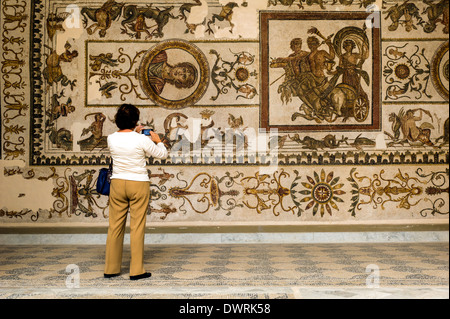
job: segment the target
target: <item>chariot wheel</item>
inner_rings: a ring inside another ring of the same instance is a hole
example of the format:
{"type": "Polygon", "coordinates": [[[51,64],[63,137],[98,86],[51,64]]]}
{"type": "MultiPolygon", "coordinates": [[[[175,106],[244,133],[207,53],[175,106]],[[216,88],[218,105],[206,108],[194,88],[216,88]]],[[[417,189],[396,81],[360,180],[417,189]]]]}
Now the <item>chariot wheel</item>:
{"type": "Polygon", "coordinates": [[[367,98],[361,96],[357,98],[353,107],[353,115],[357,122],[363,122],[367,119],[369,112],[369,102],[367,98]]]}

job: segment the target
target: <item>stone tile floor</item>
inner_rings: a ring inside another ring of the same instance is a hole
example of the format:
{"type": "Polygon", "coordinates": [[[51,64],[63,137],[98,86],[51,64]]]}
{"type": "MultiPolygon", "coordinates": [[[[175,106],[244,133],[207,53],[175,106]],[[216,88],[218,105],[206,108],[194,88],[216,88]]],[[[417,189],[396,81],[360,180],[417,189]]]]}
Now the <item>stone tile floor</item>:
{"type": "Polygon", "coordinates": [[[51,299],[135,298],[196,299],[406,299],[449,299],[449,244],[445,242],[427,243],[359,243],[317,244],[256,244],[146,245],[145,255],[147,271],[152,272],[152,278],[130,282],[128,272],[129,246],[125,246],[122,273],[118,278],[103,279],[104,245],[5,245],[0,248],[0,299],[24,299],[28,298],[51,299]]]}

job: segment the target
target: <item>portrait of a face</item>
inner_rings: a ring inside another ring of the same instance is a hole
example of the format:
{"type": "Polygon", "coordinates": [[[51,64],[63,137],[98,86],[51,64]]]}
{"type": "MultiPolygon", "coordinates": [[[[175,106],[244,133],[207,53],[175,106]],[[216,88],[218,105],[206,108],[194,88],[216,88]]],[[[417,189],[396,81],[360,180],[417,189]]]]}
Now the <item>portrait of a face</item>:
{"type": "Polygon", "coordinates": [[[201,51],[191,43],[178,40],[172,40],[159,43],[153,47],[144,55],[139,72],[139,76],[142,88],[148,97],[156,103],[161,106],[169,108],[182,108],[193,104],[199,100],[206,90],[209,79],[209,69],[205,57],[201,51]]]}

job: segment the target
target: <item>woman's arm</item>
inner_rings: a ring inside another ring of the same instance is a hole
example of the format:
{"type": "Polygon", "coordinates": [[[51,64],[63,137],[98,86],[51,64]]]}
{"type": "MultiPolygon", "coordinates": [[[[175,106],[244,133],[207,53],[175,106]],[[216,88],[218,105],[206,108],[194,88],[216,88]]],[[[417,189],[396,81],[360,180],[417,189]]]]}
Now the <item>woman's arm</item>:
{"type": "Polygon", "coordinates": [[[163,159],[167,158],[168,154],[168,152],[166,148],[162,142],[161,141],[159,137],[155,132],[151,132],[151,136],[152,137],[144,139],[147,141],[144,146],[144,150],[147,156],[152,157],[163,159]]]}

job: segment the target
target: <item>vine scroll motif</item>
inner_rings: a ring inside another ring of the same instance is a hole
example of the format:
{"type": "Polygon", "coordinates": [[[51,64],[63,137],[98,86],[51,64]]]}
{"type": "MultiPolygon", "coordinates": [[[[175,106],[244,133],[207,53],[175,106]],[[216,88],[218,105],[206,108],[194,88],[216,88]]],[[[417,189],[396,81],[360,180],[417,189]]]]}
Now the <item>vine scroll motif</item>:
{"type": "Polygon", "coordinates": [[[261,215],[264,210],[272,209],[272,213],[276,216],[279,216],[283,212],[291,212],[295,215],[296,206],[285,207],[283,200],[286,196],[290,195],[290,190],[282,185],[281,179],[291,176],[282,169],[280,172],[275,172],[272,177],[267,174],[260,174],[257,172],[254,177],[245,177],[241,179],[239,184],[244,187],[244,194],[253,197],[257,201],[252,203],[248,200],[243,202],[245,206],[251,209],[256,209],[257,213],[261,215]]]}
{"type": "Polygon", "coordinates": [[[173,187],[169,189],[169,195],[174,198],[178,198],[183,199],[183,203],[180,207],[181,211],[186,201],[196,213],[203,214],[207,212],[212,207],[216,207],[216,211],[221,208],[228,210],[228,214],[231,212],[229,211],[238,205],[234,199],[229,199],[225,202],[229,207],[222,207],[222,196],[238,196],[239,191],[232,189],[225,191],[220,189],[219,184],[227,178],[230,179],[225,183],[227,188],[234,185],[234,178],[228,174],[225,178],[218,179],[213,177],[207,173],[199,173],[193,178],[189,184],[185,180],[186,186],[184,187],[173,187]]]}
{"type": "Polygon", "coordinates": [[[133,93],[141,100],[149,100],[149,98],[139,93],[137,89],[140,86],[134,82],[131,78],[137,78],[137,70],[136,65],[139,66],[141,56],[147,51],[143,50],[136,52],[134,58],[123,52],[125,48],[121,47],[118,49],[119,55],[116,60],[111,53],[103,53],[96,56],[90,54],[89,59],[92,61],[89,65],[92,71],[89,72],[89,78],[96,76],[100,77],[96,82],[100,86],[99,90],[104,97],[111,98],[114,90],[118,88],[120,93],[120,99],[125,102],[126,98],[126,95],[133,93]],[[110,68],[119,66],[119,64],[128,64],[128,66],[124,72],[125,67],[114,70],[110,68]],[[125,83],[120,84],[114,80],[118,81],[123,79],[129,80],[125,83]]]}
{"type": "Polygon", "coordinates": [[[441,198],[434,201],[427,197],[419,199],[412,203],[412,198],[422,195],[424,193],[429,196],[441,194],[443,192],[448,192],[448,188],[442,188],[447,180],[444,175],[448,175],[448,171],[434,172],[427,174],[422,173],[421,167],[416,171],[417,175],[422,178],[430,178],[427,180],[421,180],[415,177],[411,177],[406,173],[402,173],[399,169],[397,174],[392,178],[386,178],[382,175],[386,172],[382,169],[379,174],[374,174],[372,178],[365,176],[359,177],[355,167],[353,168],[348,179],[351,183],[352,189],[352,195],[350,212],[352,212],[352,216],[356,216],[356,210],[361,210],[361,206],[371,204],[374,209],[380,205],[384,210],[386,203],[393,202],[398,203],[397,207],[409,210],[411,207],[416,206],[420,201],[432,202],[432,207],[423,209],[420,213],[422,217],[426,217],[428,213],[434,214],[449,214],[440,212],[439,208],[443,207],[445,201],[441,198]],[[362,181],[367,181],[369,185],[363,186],[359,185],[362,181]],[[434,184],[424,189],[424,185],[430,183],[434,184]],[[363,196],[368,196],[369,200],[360,199],[363,196]]]}
{"type": "Polygon", "coordinates": [[[391,45],[386,48],[384,55],[387,59],[387,61],[383,69],[383,74],[387,85],[386,92],[386,99],[397,100],[403,98],[410,98],[414,93],[416,101],[424,96],[428,98],[432,97],[427,91],[428,86],[430,79],[430,62],[425,56],[425,48],[420,49],[419,46],[415,45],[414,52],[409,54],[408,55],[406,47],[410,45],[408,43],[402,46],[391,45]]]}
{"type": "MultiPolygon", "coordinates": [[[[448,183],[446,189],[444,185],[448,182],[449,172],[448,168],[444,171],[432,172],[429,174],[424,174],[422,168],[418,168],[416,171],[417,175],[423,178],[429,178],[429,182],[431,182],[433,186],[430,186],[425,189],[425,193],[430,196],[437,196],[443,193],[449,193],[448,183]]],[[[425,200],[431,202],[432,207],[423,209],[420,213],[422,217],[427,217],[428,213],[433,215],[438,214],[445,215],[450,213],[448,212],[441,212],[441,208],[445,205],[446,201],[442,198],[438,198],[434,200],[427,197],[425,200]]]]}
{"type": "Polygon", "coordinates": [[[2,115],[3,135],[4,142],[2,148],[4,159],[15,159],[25,156],[25,138],[19,135],[15,140],[11,137],[24,133],[25,129],[23,125],[7,125],[15,118],[28,116],[25,112],[29,107],[25,99],[25,94],[24,90],[26,86],[22,73],[25,65],[24,47],[25,43],[25,38],[12,36],[9,34],[18,32],[23,34],[27,25],[28,14],[25,14],[27,3],[24,1],[10,4],[11,1],[3,0],[1,5],[2,15],[2,26],[3,30],[2,35],[2,54],[0,58],[0,68],[3,84],[2,97],[3,95],[2,108],[4,110],[2,115]]]}

